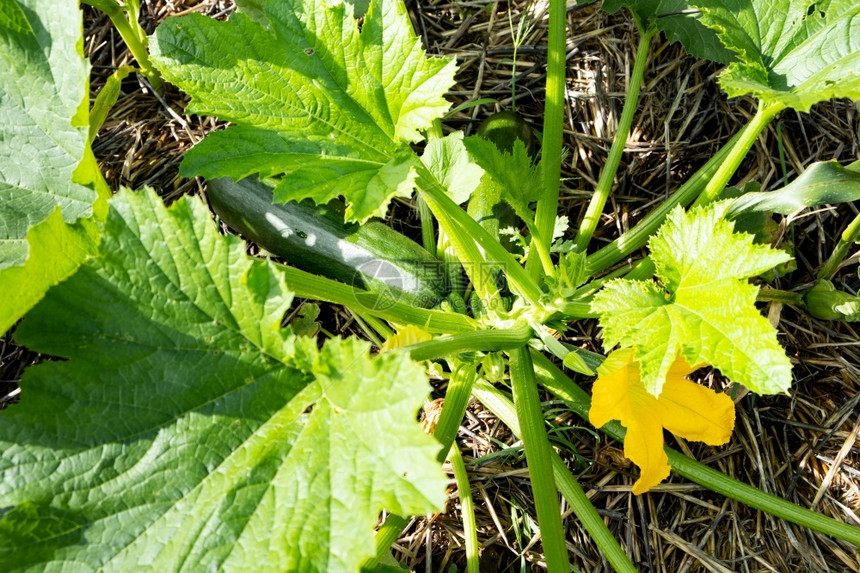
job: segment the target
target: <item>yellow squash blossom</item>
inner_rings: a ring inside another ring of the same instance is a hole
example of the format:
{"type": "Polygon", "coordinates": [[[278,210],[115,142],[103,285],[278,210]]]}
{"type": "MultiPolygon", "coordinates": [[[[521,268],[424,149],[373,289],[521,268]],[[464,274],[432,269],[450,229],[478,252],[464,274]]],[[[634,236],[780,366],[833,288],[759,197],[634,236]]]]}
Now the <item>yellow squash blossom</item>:
{"type": "Polygon", "coordinates": [[[590,423],[599,428],[614,418],[627,428],[623,454],[641,469],[640,478],[633,484],[633,494],[641,494],[658,484],[669,475],[668,458],[664,450],[663,427],[680,437],[713,445],[723,445],[729,440],[735,421],[734,403],[728,395],[719,393],[684,378],[698,367],[691,367],[681,355],[675,361],[669,371],[660,395],[656,397],[649,393],[640,379],[639,363],[633,360],[633,349],[622,349],[612,352],[598,369],[598,377],[593,388],[592,406],[589,415],[590,423]]]}

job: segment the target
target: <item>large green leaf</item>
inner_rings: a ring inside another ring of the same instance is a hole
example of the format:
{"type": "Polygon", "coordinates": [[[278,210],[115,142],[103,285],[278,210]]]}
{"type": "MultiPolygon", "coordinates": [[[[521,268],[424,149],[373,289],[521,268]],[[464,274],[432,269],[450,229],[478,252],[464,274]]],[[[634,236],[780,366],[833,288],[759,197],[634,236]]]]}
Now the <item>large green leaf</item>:
{"type": "Polygon", "coordinates": [[[463,142],[463,132],[457,131],[443,138],[436,138],[428,141],[421,159],[429,170],[442,185],[455,203],[461,204],[467,201],[479,185],[484,174],[484,170],[470,159],[469,154],[463,142]]]}
{"type": "Polygon", "coordinates": [[[77,0],[63,0],[51,3],[34,0],[0,0],[0,293],[0,332],[4,332],[52,286],[68,276],[95,247],[96,230],[86,224],[68,225],[92,216],[97,193],[84,185],[95,180],[95,163],[88,152],[88,64],[82,55],[82,20],[77,0]]]}
{"type": "Polygon", "coordinates": [[[653,26],[663,32],[671,42],[680,42],[689,53],[696,57],[727,64],[733,59],[732,53],[723,46],[714,32],[699,22],[700,12],[693,8],[694,1],[688,0],[603,0],[602,9],[610,13],[616,12],[623,6],[628,8],[637,20],[640,26],[647,29],[653,26]]]}
{"type": "Polygon", "coordinates": [[[347,218],[360,221],[384,213],[390,197],[411,195],[415,177],[408,145],[421,139],[420,131],[426,129],[450,107],[443,95],[453,83],[454,60],[426,57],[401,0],[379,0],[372,3],[360,29],[349,3],[313,0],[290,0],[264,3],[265,21],[257,4],[252,19],[243,13],[236,13],[225,23],[195,14],[167,21],[158,28],[151,46],[155,61],[166,78],[193,96],[188,110],[214,115],[239,125],[214,138],[205,140],[190,153],[185,173],[239,178],[255,170],[270,174],[286,174],[274,197],[280,202],[310,197],[320,203],[342,194],[348,205],[347,218]],[[256,138],[277,144],[271,150],[260,153],[256,138]],[[241,159],[235,170],[230,161],[231,152],[241,159]]]}
{"type": "Polygon", "coordinates": [[[730,97],[751,94],[764,102],[807,112],[814,103],[840,97],[860,99],[860,4],[853,0],[692,0],[702,11],[701,22],[715,31],[726,47],[735,53],[737,59],[720,74],[720,84],[730,97]]]}
{"type": "Polygon", "coordinates": [[[734,223],[723,218],[731,202],[725,201],[686,213],[679,207],[672,211],[660,231],[648,242],[658,282],[618,279],[610,282],[593,297],[592,310],[600,314],[600,323],[607,348],[617,345],[634,348],[636,360],[641,363],[641,376],[649,393],[659,395],[669,369],[680,352],[691,365],[710,363],[731,379],[763,394],[786,391],[791,381],[791,364],[777,341],[776,332],[754,306],[758,288],[745,280],[768,270],[790,258],[785,252],[754,244],[752,235],[733,232],[734,223]]]}
{"type": "Polygon", "coordinates": [[[421,431],[414,417],[429,389],[422,367],[400,354],[368,355],[369,344],[353,340],[331,340],[319,351],[314,340],[295,337],[279,325],[293,298],[275,264],[246,256],[240,239],[220,236],[201,201],[182,199],[167,210],[153,192],[124,192],[113,200],[100,253],[47,295],[18,328],[17,339],[35,350],[67,359],[35,366],[23,376],[21,404],[0,414],[0,570],[43,570],[47,566],[77,570],[158,570],[357,571],[362,560],[374,552],[373,531],[382,507],[403,514],[433,512],[441,506],[446,482],[436,461],[439,445],[421,431]]]}
{"type": "Polygon", "coordinates": [[[814,163],[789,184],[782,188],[773,191],[746,193],[733,201],[727,215],[733,217],[746,212],[773,212],[787,215],[804,208],[828,204],[835,204],[860,200],[860,161],[844,167],[832,161],[814,163]]]}

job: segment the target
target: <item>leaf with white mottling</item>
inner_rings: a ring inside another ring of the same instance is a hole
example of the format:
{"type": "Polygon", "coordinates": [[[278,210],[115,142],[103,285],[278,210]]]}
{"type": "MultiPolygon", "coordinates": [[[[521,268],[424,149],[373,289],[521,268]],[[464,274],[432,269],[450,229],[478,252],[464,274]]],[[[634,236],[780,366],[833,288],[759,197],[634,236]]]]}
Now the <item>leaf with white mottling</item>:
{"type": "Polygon", "coordinates": [[[255,6],[254,19],[239,12],[223,23],[195,14],[165,21],[158,29],[152,43],[153,58],[165,78],[193,96],[188,110],[213,115],[238,125],[193,149],[184,167],[184,173],[231,177],[236,180],[252,172],[284,176],[274,198],[280,202],[310,197],[320,204],[343,194],[348,207],[347,219],[361,221],[384,214],[391,197],[411,195],[414,189],[414,171],[404,168],[410,147],[450,106],[443,96],[453,83],[454,59],[428,58],[411,26],[405,7],[399,0],[379,0],[372,2],[360,30],[349,3],[305,0],[264,3],[265,22],[261,21],[260,6],[255,6]],[[271,132],[259,135],[260,143],[249,142],[250,128],[271,132]],[[275,143],[270,150],[262,141],[275,143]],[[237,158],[235,168],[230,154],[237,158]]]}
{"type": "Polygon", "coordinates": [[[736,59],[720,75],[720,84],[730,97],[752,95],[764,102],[807,112],[814,103],[835,98],[860,99],[860,4],[851,0],[691,0],[702,12],[701,23],[713,29],[726,47],[735,53],[736,59]]]}
{"type": "Polygon", "coordinates": [[[47,289],[69,276],[95,248],[98,232],[86,219],[93,216],[97,192],[85,186],[94,182],[96,166],[88,147],[88,63],[82,55],[82,20],[77,0],[63,0],[49,3],[32,0],[1,0],[0,5],[0,293],[0,332],[4,332],[43,296],[47,289]]]}
{"type": "Polygon", "coordinates": [[[439,444],[421,431],[415,417],[430,388],[422,367],[401,354],[370,355],[368,342],[332,339],[319,351],[314,340],[295,336],[279,326],[293,298],[276,264],[247,256],[238,237],[221,237],[202,201],[182,199],[167,210],[154,192],[123,192],[112,201],[100,254],[83,265],[73,277],[51,290],[15,332],[18,341],[37,351],[67,359],[35,366],[22,377],[22,402],[0,414],[0,571],[59,569],[114,571],[192,571],[226,569],[249,571],[358,571],[363,560],[375,552],[373,533],[381,510],[421,514],[441,509],[446,481],[435,458],[439,444]]]}

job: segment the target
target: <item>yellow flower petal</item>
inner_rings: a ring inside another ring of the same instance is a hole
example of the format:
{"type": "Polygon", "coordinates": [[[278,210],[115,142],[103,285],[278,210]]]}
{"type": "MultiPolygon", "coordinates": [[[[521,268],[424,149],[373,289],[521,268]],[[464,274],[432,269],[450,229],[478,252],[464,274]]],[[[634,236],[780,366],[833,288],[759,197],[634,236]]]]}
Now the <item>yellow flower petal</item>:
{"type": "Polygon", "coordinates": [[[659,398],[650,394],[641,381],[638,362],[634,362],[631,348],[612,352],[598,370],[598,378],[593,386],[592,407],[588,417],[597,428],[614,418],[627,428],[624,451],[626,456],[641,469],[641,473],[633,488],[633,492],[638,495],[658,484],[669,475],[668,459],[663,448],[663,427],[682,437],[715,445],[727,443],[734,425],[734,404],[730,398],[687,380],[685,376],[696,369],[680,356],[673,362],[659,398]]]}
{"type": "Polygon", "coordinates": [[[659,416],[664,427],[674,434],[689,440],[700,441],[710,445],[722,445],[729,441],[735,423],[735,410],[733,401],[727,394],[719,393],[683,378],[669,378],[664,385],[662,392],[658,400],[659,416]]]}
{"type": "Polygon", "coordinates": [[[384,352],[402,348],[417,343],[427,341],[432,339],[432,335],[419,327],[412,325],[408,325],[384,342],[381,351],[384,352]]]}
{"type": "Polygon", "coordinates": [[[646,415],[637,417],[627,426],[627,432],[624,447],[624,453],[633,463],[640,467],[640,477],[634,484],[632,490],[633,494],[640,495],[646,492],[669,476],[670,468],[667,455],[664,450],[663,429],[656,417],[646,415]]]}
{"type": "Polygon", "coordinates": [[[638,382],[638,372],[637,368],[631,368],[633,355],[632,350],[620,350],[611,353],[597,369],[598,377],[594,384],[592,392],[592,402],[589,414],[589,422],[598,429],[611,420],[629,417],[629,376],[634,375],[638,382]]]}

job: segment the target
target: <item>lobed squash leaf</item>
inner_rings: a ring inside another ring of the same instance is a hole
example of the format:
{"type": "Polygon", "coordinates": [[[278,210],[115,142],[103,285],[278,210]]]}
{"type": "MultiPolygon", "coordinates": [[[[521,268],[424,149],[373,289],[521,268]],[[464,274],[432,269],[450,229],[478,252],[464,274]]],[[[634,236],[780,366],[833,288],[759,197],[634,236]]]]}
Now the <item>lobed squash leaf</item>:
{"type": "Polygon", "coordinates": [[[701,12],[694,7],[695,1],[687,0],[603,0],[602,9],[612,14],[622,7],[627,7],[635,17],[641,27],[646,28],[654,27],[663,32],[670,42],[680,42],[688,53],[698,58],[714,61],[725,64],[733,60],[733,54],[723,46],[714,31],[703,25],[699,20],[701,12]]]}
{"type": "Polygon", "coordinates": [[[655,266],[657,282],[617,279],[609,282],[593,299],[592,310],[600,314],[600,323],[607,348],[617,345],[634,348],[634,359],[641,364],[641,378],[650,394],[659,395],[669,369],[680,353],[692,365],[711,364],[726,376],[758,393],[766,394],[786,391],[791,382],[791,364],[777,340],[776,332],[754,305],[759,288],[746,281],[790,259],[788,253],[753,243],[753,235],[732,232],[735,224],[723,217],[732,202],[724,201],[686,213],[679,207],[673,210],[660,230],[648,243],[655,266]]]}
{"type": "Polygon", "coordinates": [[[764,102],[807,112],[813,104],[834,98],[860,99],[860,5],[854,0],[692,0],[702,12],[701,23],[714,30],[726,47],[734,53],[736,58],[720,75],[720,84],[730,97],[752,95],[764,102]]]}
{"type": "Polygon", "coordinates": [[[168,211],[154,192],[122,192],[112,201],[100,253],[54,289],[29,314],[16,333],[19,343],[66,360],[40,364],[24,373],[21,404],[0,413],[0,570],[196,571],[226,569],[248,571],[358,571],[363,560],[374,553],[373,531],[382,508],[405,514],[438,511],[443,503],[446,481],[435,458],[439,444],[422,432],[414,416],[430,389],[423,368],[400,353],[369,356],[369,344],[356,340],[330,339],[320,351],[314,340],[295,336],[279,325],[293,298],[276,264],[247,256],[238,237],[221,237],[201,201],[180,199],[168,211]]]}
{"type": "Polygon", "coordinates": [[[189,111],[214,115],[237,124],[215,137],[207,138],[190,152],[183,171],[186,175],[227,176],[237,179],[256,171],[268,176],[284,174],[274,199],[283,202],[310,197],[319,204],[343,194],[347,202],[347,219],[361,221],[383,214],[391,197],[412,195],[415,185],[414,155],[409,147],[450,106],[443,96],[453,84],[454,59],[428,58],[411,26],[404,4],[395,0],[373,0],[359,30],[351,4],[329,0],[288,0],[281,2],[251,3],[249,16],[240,10],[223,23],[195,14],[167,20],[157,30],[151,45],[153,59],[165,78],[191,95],[189,111]]]}
{"type": "MultiPolygon", "coordinates": [[[[76,0],[60,0],[50,3],[33,0],[0,0],[0,293],[0,332],[5,332],[54,285],[69,276],[96,247],[99,229],[89,220],[101,207],[95,206],[99,193],[92,187],[100,178],[88,144],[88,85],[89,65],[82,53],[82,16],[76,0]]],[[[101,189],[102,197],[109,195],[107,189],[101,189]]]]}

